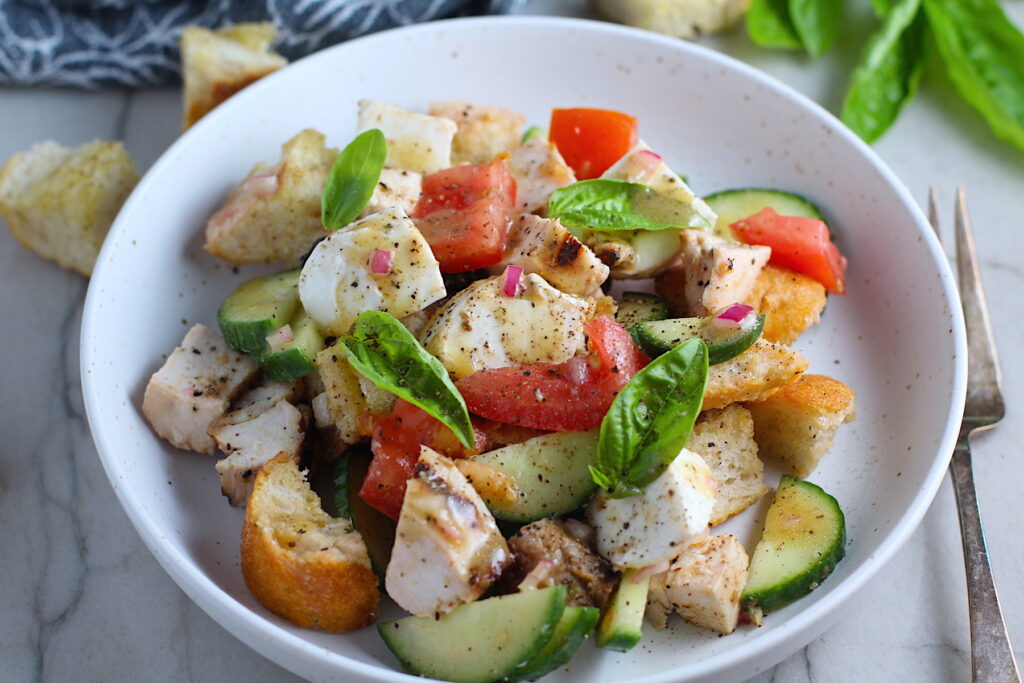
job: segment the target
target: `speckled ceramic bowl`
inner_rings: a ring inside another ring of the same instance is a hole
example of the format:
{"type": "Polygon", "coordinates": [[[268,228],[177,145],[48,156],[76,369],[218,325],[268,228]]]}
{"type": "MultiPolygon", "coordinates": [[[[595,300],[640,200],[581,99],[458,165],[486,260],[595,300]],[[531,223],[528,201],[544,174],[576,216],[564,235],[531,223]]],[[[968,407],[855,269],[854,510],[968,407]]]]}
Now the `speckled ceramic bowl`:
{"type": "MultiPolygon", "coordinates": [[[[848,296],[831,298],[822,322],[797,344],[811,361],[811,371],[836,376],[856,389],[858,421],[842,429],[833,450],[811,478],[838,497],[847,514],[849,537],[848,556],[818,591],[769,617],[764,628],[744,627],[724,638],[677,623],[660,633],[648,628],[643,644],[628,654],[598,651],[588,643],[567,669],[546,680],[654,681],[743,679],[775,663],[819,635],[914,530],[942,479],[963,402],[965,370],[962,322],[947,264],[913,199],[878,157],[822,108],[752,68],[700,47],[648,33],[600,23],[542,18],[487,18],[426,24],[362,38],[302,60],[233,97],[177,141],[149,171],[125,206],[104,247],[90,286],[82,335],[83,388],[93,435],[113,487],[142,538],[170,575],[211,616],[250,646],[297,673],[318,680],[407,680],[373,628],[339,637],[297,628],[267,612],[247,593],[238,566],[238,540],[243,514],[222,499],[212,458],[174,450],[153,436],[139,409],[146,380],[193,322],[215,323],[215,308],[227,293],[255,270],[236,273],[203,253],[200,234],[206,217],[256,161],[277,159],[279,145],[304,127],[316,127],[338,148],[353,136],[357,100],[365,97],[422,109],[432,100],[458,98],[515,107],[543,125],[552,106],[593,106],[625,110],[639,117],[642,136],[702,193],[745,186],[776,187],[804,194],[823,207],[850,263],[848,296]]],[[[750,547],[756,539],[758,510],[752,509],[725,525],[750,547]]]]}

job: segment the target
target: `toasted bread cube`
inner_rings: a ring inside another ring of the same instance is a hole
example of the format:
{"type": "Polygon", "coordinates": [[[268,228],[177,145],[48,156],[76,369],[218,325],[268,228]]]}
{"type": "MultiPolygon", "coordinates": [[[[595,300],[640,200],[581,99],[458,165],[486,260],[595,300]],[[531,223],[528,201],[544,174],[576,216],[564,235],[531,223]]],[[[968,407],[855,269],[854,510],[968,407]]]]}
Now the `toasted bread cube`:
{"type": "Polygon", "coordinates": [[[379,180],[372,196],[361,216],[365,217],[395,207],[400,207],[410,216],[422,192],[422,174],[411,171],[384,168],[381,173],[379,180]]]}
{"type": "Polygon", "coordinates": [[[476,106],[463,101],[433,102],[428,113],[433,116],[446,118],[454,122],[457,127],[452,146],[452,163],[488,163],[500,154],[512,152],[519,144],[525,119],[523,114],[514,110],[491,106],[476,106]]]}
{"type": "Polygon", "coordinates": [[[835,433],[841,424],[855,420],[855,394],[851,388],[839,381],[822,375],[804,375],[796,381],[784,387],[765,399],[747,404],[754,421],[755,438],[762,456],[781,460],[791,468],[796,476],[803,478],[811,474],[823,456],[831,447],[835,433]]]}
{"type": "Polygon", "coordinates": [[[575,174],[558,151],[556,146],[547,139],[535,137],[513,150],[510,155],[509,168],[517,184],[517,210],[526,213],[537,213],[545,210],[552,192],[576,182],[575,174]]]}
{"type": "Polygon", "coordinates": [[[346,518],[333,518],[323,511],[319,500],[292,459],[283,454],[274,458],[260,470],[247,506],[241,541],[241,568],[246,585],[259,602],[272,612],[303,628],[314,628],[333,633],[349,631],[371,624],[376,616],[379,602],[378,581],[372,570],[364,540],[346,518]]]}
{"type": "Polygon", "coordinates": [[[183,30],[180,42],[184,88],[183,130],[187,129],[215,107],[246,86],[288,64],[287,59],[268,50],[276,35],[276,28],[269,22],[236,25],[213,31],[196,26],[188,26],[183,30]]]}
{"type": "Polygon", "coordinates": [[[673,561],[666,572],[651,578],[646,616],[658,630],[665,627],[669,613],[676,610],[685,621],[725,634],[733,633],[738,622],[741,594],[747,580],[749,558],[741,543],[733,535],[712,536],[703,542],[690,546],[673,561]]]}
{"type": "Polygon", "coordinates": [[[741,405],[733,404],[723,409],[704,412],[698,419],[686,447],[701,456],[709,466],[718,488],[710,524],[716,525],[741,512],[769,492],[763,481],[763,464],[758,457],[758,446],[754,438],[754,425],[749,411],[741,405]]]}
{"type": "Polygon", "coordinates": [[[750,293],[745,299],[746,303],[766,315],[762,337],[768,341],[792,345],[804,331],[819,321],[827,299],[824,285],[804,275],[781,267],[768,265],[759,274],[750,293]]]}
{"type": "Polygon", "coordinates": [[[325,390],[313,399],[312,404],[317,426],[330,432],[337,447],[343,448],[358,442],[362,437],[358,427],[359,414],[369,411],[369,407],[360,386],[360,376],[351,366],[344,352],[337,344],[319,352],[315,360],[318,373],[325,390]]]}
{"type": "Polygon", "coordinates": [[[758,400],[770,395],[780,387],[795,381],[804,373],[809,365],[800,352],[785,346],[760,339],[756,343],[739,355],[727,361],[710,366],[708,382],[702,406],[703,411],[721,408],[733,403],[758,400]]]}
{"type": "Polygon", "coordinates": [[[362,99],[359,104],[358,128],[360,132],[375,128],[380,129],[387,141],[388,148],[387,167],[429,174],[450,167],[452,163],[452,145],[457,128],[455,123],[446,118],[410,112],[397,106],[362,99]]]}
{"type": "Polygon", "coordinates": [[[119,142],[94,141],[73,149],[66,148],[53,141],[43,141],[26,151],[12,156],[0,171],[0,213],[14,237],[25,247],[61,266],[89,276],[108,230],[125,200],[140,178],[135,165],[119,142]]]}
{"type": "Polygon", "coordinates": [[[726,30],[736,24],[750,6],[750,0],[590,0],[591,4],[602,14],[611,20],[684,39],[692,39],[726,30]]]}
{"type": "Polygon", "coordinates": [[[209,454],[214,454],[216,447],[215,439],[207,433],[211,424],[226,413],[230,403],[255,377],[258,370],[257,363],[250,357],[230,349],[219,334],[200,324],[190,329],[180,346],[175,349],[164,364],[150,379],[145,390],[142,408],[144,414],[157,434],[178,448],[209,454]]]}
{"type": "Polygon", "coordinates": [[[223,206],[207,221],[205,250],[235,265],[262,262],[283,262],[289,265],[297,264],[318,239],[327,235],[321,220],[321,197],[323,185],[338,154],[337,150],[326,148],[324,135],[307,128],[282,145],[281,161],[274,167],[259,163],[241,184],[230,192],[223,206]]]}

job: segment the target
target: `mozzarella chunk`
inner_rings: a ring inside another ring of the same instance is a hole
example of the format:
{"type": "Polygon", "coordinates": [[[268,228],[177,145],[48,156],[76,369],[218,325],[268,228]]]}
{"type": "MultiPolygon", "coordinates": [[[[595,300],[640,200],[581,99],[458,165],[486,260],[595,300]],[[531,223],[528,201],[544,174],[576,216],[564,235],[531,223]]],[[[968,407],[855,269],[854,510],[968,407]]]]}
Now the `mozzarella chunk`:
{"type": "Polygon", "coordinates": [[[765,246],[734,243],[706,232],[697,230],[685,230],[679,236],[681,247],[678,260],[658,276],[656,284],[658,292],[665,296],[673,311],[691,316],[710,316],[729,304],[746,300],[750,295],[762,270],[770,258],[771,249],[765,246]]]}
{"type": "Polygon", "coordinates": [[[646,486],[642,494],[623,498],[613,498],[600,494],[591,502],[587,512],[588,522],[596,528],[598,552],[619,568],[641,568],[672,559],[683,548],[706,535],[714,504],[716,487],[711,471],[700,456],[684,448],[660,477],[646,486]]]}
{"type": "Polygon", "coordinates": [[[522,113],[501,107],[473,105],[463,101],[433,102],[429,110],[429,114],[450,119],[458,126],[453,143],[452,160],[453,164],[466,163],[488,163],[499,154],[510,152],[518,146],[525,118],[522,113]]]}
{"type": "Polygon", "coordinates": [[[563,292],[583,296],[594,294],[608,277],[609,270],[588,247],[584,245],[556,219],[548,219],[529,214],[522,214],[514,221],[509,234],[509,241],[504,260],[500,265],[492,268],[492,272],[500,272],[508,265],[519,265],[528,273],[535,273],[563,292]]]}
{"type": "Polygon", "coordinates": [[[455,122],[445,118],[411,112],[397,106],[362,99],[359,104],[358,125],[359,133],[374,128],[380,129],[387,140],[388,154],[386,166],[428,174],[451,166],[452,143],[457,129],[455,122]]]}
{"type": "Polygon", "coordinates": [[[149,380],[144,394],[142,411],[157,434],[178,448],[213,454],[216,448],[215,440],[207,433],[210,424],[226,412],[230,403],[256,376],[258,365],[252,358],[229,348],[220,335],[199,323],[191,328],[180,345],[174,350],[165,363],[149,380]]]}
{"type": "Polygon", "coordinates": [[[358,315],[366,310],[376,310],[390,313],[399,318],[415,313],[446,294],[438,263],[425,239],[402,208],[395,207],[363,219],[321,241],[312,252],[302,270],[299,282],[300,299],[305,310],[324,333],[336,336],[346,333],[358,315]],[[393,259],[391,270],[385,274],[376,274],[370,271],[370,259],[376,249],[392,251],[393,259]]]}
{"type": "Polygon", "coordinates": [[[408,482],[396,531],[396,538],[385,580],[387,592],[398,605],[414,615],[423,616],[444,614],[461,604],[474,601],[491,586],[511,560],[509,549],[492,516],[477,493],[452,461],[424,446],[412,477],[408,482]]]}
{"type": "Polygon", "coordinates": [[[747,580],[749,561],[747,553],[736,537],[728,534],[711,537],[703,542],[690,546],[671,563],[668,570],[651,578],[646,618],[657,628],[664,628],[670,613],[675,610],[688,622],[725,634],[733,633],[738,622],[741,594],[747,580]]]}
{"type": "Polygon", "coordinates": [[[584,348],[583,323],[592,317],[594,306],[593,301],[560,292],[536,274],[527,274],[522,281],[523,288],[519,296],[509,297],[503,293],[503,276],[499,275],[475,282],[454,296],[436,312],[423,337],[423,345],[458,379],[481,369],[513,366],[537,362],[560,363],[568,360],[584,348]]]}
{"type": "Polygon", "coordinates": [[[386,168],[381,171],[380,178],[368,203],[361,216],[365,217],[393,207],[401,207],[407,214],[411,214],[420,196],[422,189],[422,174],[411,171],[386,168]]]}
{"type": "Polygon", "coordinates": [[[576,177],[553,143],[540,137],[535,137],[510,152],[509,165],[510,171],[517,183],[517,210],[526,213],[535,213],[545,209],[551,194],[556,190],[576,182],[576,177]]]}

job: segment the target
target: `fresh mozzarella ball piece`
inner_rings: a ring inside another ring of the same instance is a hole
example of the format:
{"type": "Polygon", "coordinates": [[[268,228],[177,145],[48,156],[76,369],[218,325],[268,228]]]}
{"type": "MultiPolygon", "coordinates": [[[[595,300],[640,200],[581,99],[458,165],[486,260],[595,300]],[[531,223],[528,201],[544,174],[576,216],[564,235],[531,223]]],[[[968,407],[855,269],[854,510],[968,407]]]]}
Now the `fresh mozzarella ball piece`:
{"type": "Polygon", "coordinates": [[[360,132],[375,128],[380,129],[386,138],[388,149],[387,166],[427,174],[451,167],[452,146],[457,127],[454,122],[446,118],[411,112],[396,106],[363,99],[359,104],[358,127],[360,132]]]}
{"type": "Polygon", "coordinates": [[[324,333],[339,336],[347,332],[358,315],[367,310],[387,312],[399,318],[413,314],[446,294],[438,263],[426,241],[401,207],[392,208],[370,216],[334,233],[317,245],[303,267],[299,282],[299,294],[304,309],[324,333]],[[388,273],[373,273],[370,264],[371,258],[378,249],[392,252],[392,264],[388,273]]]}
{"type": "Polygon", "coordinates": [[[600,494],[592,502],[587,511],[588,522],[596,528],[598,552],[619,568],[641,568],[673,559],[689,545],[707,534],[717,488],[710,469],[699,455],[684,448],[662,475],[647,486],[641,494],[623,498],[613,498],[600,494]]]}

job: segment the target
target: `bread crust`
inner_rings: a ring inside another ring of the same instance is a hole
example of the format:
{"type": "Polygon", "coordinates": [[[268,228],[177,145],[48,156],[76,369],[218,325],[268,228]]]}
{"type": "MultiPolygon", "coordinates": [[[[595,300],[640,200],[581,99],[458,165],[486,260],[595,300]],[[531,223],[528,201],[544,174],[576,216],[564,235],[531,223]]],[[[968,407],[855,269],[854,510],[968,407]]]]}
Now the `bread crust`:
{"type": "Polygon", "coordinates": [[[746,303],[765,315],[762,338],[781,344],[792,344],[810,327],[819,321],[827,299],[824,286],[819,282],[789,269],[768,265],[759,273],[746,303]]]}

